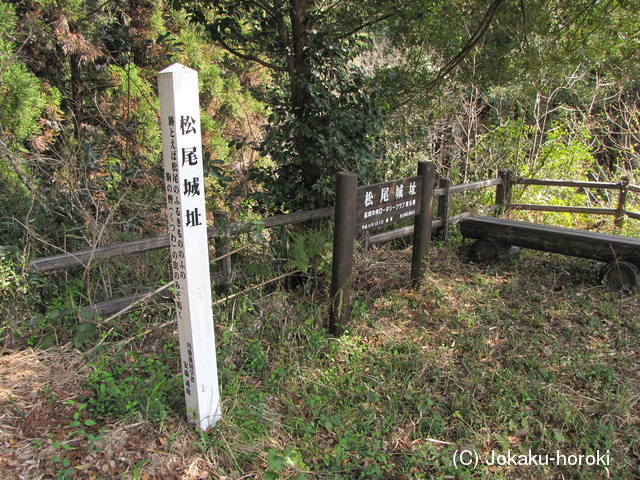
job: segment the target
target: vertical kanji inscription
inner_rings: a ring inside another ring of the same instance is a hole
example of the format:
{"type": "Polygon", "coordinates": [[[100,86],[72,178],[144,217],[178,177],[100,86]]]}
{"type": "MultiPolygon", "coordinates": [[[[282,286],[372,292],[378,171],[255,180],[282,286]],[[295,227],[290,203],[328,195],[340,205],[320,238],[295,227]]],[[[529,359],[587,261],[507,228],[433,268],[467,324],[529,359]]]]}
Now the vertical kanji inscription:
{"type": "Polygon", "coordinates": [[[183,383],[188,415],[203,431],[212,426],[221,418],[210,282],[203,171],[197,72],[179,64],[175,64],[160,72],[158,77],[168,222],[173,278],[175,282],[175,297],[180,343],[183,383]]]}

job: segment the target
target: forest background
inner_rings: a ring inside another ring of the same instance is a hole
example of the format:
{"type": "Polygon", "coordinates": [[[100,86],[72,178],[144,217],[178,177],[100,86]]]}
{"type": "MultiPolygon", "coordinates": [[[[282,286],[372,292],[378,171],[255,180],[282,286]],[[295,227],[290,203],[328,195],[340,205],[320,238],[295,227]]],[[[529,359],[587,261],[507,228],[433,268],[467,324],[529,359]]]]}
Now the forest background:
{"type": "Polygon", "coordinates": [[[583,178],[614,182],[624,175],[636,179],[638,133],[639,8],[636,3],[622,0],[571,2],[554,1],[364,2],[336,1],[131,1],[27,0],[0,3],[1,24],[0,51],[1,222],[0,245],[18,247],[24,256],[37,256],[117,242],[135,235],[152,235],[164,230],[156,85],[157,72],[176,61],[199,71],[210,208],[232,212],[233,218],[258,210],[262,213],[297,211],[332,203],[335,173],[354,170],[364,184],[414,173],[417,160],[435,160],[439,174],[459,183],[484,178],[497,169],[512,169],[516,175],[583,178]]]}
{"type": "MultiPolygon", "coordinates": [[[[157,72],[176,61],[199,71],[208,211],[227,210],[233,220],[255,220],[266,214],[301,211],[333,204],[335,175],[344,170],[358,173],[361,184],[412,175],[418,161],[434,160],[439,175],[450,177],[455,184],[486,178],[502,168],[521,176],[618,181],[624,176],[637,183],[640,101],[638,75],[640,48],[639,4],[629,1],[430,1],[265,1],[25,0],[0,3],[0,238],[3,286],[0,309],[20,324],[48,317],[52,304],[89,303],[131,293],[131,284],[149,284],[148,270],[137,265],[126,273],[100,264],[76,277],[72,293],[66,276],[63,300],[56,280],[27,274],[28,259],[157,235],[166,232],[156,85],[157,72]]],[[[595,203],[608,199],[590,196],[595,203]]]]}
{"type": "MultiPolygon", "coordinates": [[[[59,298],[59,285],[26,273],[28,259],[166,233],[156,86],[157,72],[176,61],[199,71],[208,211],[228,211],[232,221],[257,219],[266,214],[300,211],[333,204],[336,173],[356,171],[362,184],[413,175],[418,161],[435,161],[438,175],[452,178],[453,184],[488,178],[499,169],[509,169],[519,176],[617,181],[626,176],[636,183],[639,107],[640,9],[636,2],[617,0],[595,1],[385,1],[271,1],[25,0],[0,3],[0,236],[3,288],[1,309],[23,322],[42,314],[59,298]]],[[[125,273],[100,265],[82,274],[72,295],[84,304],[131,293],[131,283],[148,284],[144,267],[125,273]]]]}

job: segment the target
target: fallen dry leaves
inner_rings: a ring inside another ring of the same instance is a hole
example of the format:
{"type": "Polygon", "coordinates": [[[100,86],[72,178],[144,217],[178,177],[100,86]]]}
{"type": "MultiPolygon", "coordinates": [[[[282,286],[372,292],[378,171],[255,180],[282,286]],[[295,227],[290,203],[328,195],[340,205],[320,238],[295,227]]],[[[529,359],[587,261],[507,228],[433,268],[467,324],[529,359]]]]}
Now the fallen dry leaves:
{"type": "MultiPolygon", "coordinates": [[[[170,419],[160,426],[144,421],[133,423],[124,421],[108,424],[99,422],[95,425],[73,428],[71,424],[83,394],[83,381],[87,373],[85,361],[80,353],[68,346],[44,351],[35,350],[15,352],[0,357],[0,478],[6,480],[59,478],[67,468],[66,478],[83,479],[139,478],[145,480],[193,480],[210,478],[211,465],[207,459],[198,456],[193,443],[197,438],[192,427],[180,420],[170,419]],[[92,442],[88,435],[95,435],[98,439],[92,442]]],[[[80,419],[84,420],[87,414],[83,409],[80,419]]]]}

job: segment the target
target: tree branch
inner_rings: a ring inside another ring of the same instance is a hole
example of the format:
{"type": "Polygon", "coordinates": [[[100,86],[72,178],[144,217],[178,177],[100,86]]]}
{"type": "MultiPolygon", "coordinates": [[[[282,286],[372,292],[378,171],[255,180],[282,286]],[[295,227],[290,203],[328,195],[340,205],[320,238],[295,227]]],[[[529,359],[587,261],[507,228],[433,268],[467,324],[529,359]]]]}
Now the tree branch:
{"type": "Polygon", "coordinates": [[[234,55],[238,57],[246,60],[253,61],[267,68],[274,70],[283,72],[287,72],[289,70],[285,67],[282,67],[265,61],[255,56],[243,53],[227,44],[222,38],[217,38],[216,41],[226,50],[234,55]]]}
{"type": "Polygon", "coordinates": [[[9,161],[18,177],[23,184],[31,191],[33,195],[39,198],[42,203],[47,203],[46,199],[42,194],[38,192],[37,188],[32,185],[27,179],[18,162],[14,157],[11,151],[5,143],[0,139],[0,145],[4,151],[5,155],[9,161]]]}
{"type": "Polygon", "coordinates": [[[478,44],[489,28],[493,19],[501,7],[507,0],[495,0],[486,12],[478,27],[464,46],[455,57],[448,61],[438,72],[434,79],[429,82],[426,87],[417,92],[409,93],[409,96],[425,95],[428,94],[442,82],[466,57],[473,48],[478,44]]]}
{"type": "Polygon", "coordinates": [[[22,50],[28,42],[32,39],[33,35],[31,31],[30,31],[27,37],[24,41],[16,50],[12,56],[6,60],[4,64],[0,67],[0,74],[2,74],[7,67],[19,56],[22,50]]]}
{"type": "Polygon", "coordinates": [[[270,5],[264,0],[253,0],[249,3],[251,3],[261,8],[271,15],[274,15],[275,11],[273,7],[270,5]]]}
{"type": "Polygon", "coordinates": [[[484,36],[497,12],[502,5],[507,0],[494,0],[493,4],[490,6],[480,24],[465,46],[460,51],[455,57],[442,67],[435,79],[431,83],[427,90],[430,91],[460,64],[472,49],[481,39],[484,36]]]}
{"type": "Polygon", "coordinates": [[[360,31],[378,24],[396,15],[399,11],[399,8],[394,11],[377,18],[369,21],[355,28],[349,32],[347,32],[337,37],[340,40],[342,40],[353,35],[354,35],[360,31]]]}

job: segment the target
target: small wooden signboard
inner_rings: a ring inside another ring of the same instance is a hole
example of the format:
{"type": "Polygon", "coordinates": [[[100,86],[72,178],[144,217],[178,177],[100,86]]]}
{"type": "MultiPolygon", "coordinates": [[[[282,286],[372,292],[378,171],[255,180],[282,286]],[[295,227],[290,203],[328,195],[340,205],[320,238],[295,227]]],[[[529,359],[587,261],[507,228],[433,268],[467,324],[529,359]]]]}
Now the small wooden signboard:
{"type": "Polygon", "coordinates": [[[171,256],[179,334],[184,391],[188,416],[203,430],[213,426],[221,417],[212,307],[203,175],[201,133],[197,72],[179,64],[174,64],[159,73],[158,78],[165,181],[171,256]]]}
{"type": "Polygon", "coordinates": [[[356,233],[384,226],[404,219],[413,217],[420,213],[420,195],[422,188],[421,177],[415,176],[361,187],[357,188],[356,199],[356,233]]]}
{"type": "Polygon", "coordinates": [[[405,178],[357,188],[357,175],[350,173],[339,174],[337,182],[331,294],[330,328],[335,333],[340,334],[348,322],[350,315],[350,298],[353,262],[354,234],[385,226],[414,216],[414,241],[411,272],[412,286],[416,287],[421,283],[426,267],[424,261],[430,244],[434,190],[435,168],[433,162],[420,162],[418,168],[418,176],[405,178]]]}

